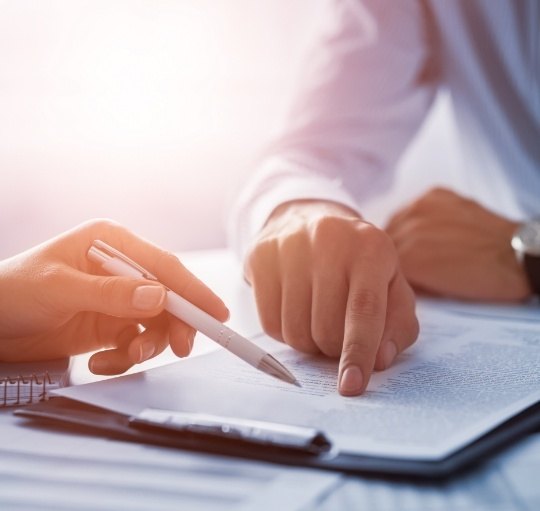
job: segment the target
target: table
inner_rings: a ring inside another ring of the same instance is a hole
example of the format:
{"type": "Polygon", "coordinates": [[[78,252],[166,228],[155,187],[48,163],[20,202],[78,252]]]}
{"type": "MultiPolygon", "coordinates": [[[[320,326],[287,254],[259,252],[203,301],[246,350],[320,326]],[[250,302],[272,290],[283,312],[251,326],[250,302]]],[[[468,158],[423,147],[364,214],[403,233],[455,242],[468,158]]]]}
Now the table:
{"type": "MultiPolygon", "coordinates": [[[[434,482],[395,478],[348,476],[315,470],[290,468],[132,444],[30,427],[4,410],[0,412],[0,503],[10,504],[5,509],[72,509],[75,501],[78,509],[309,509],[327,511],[338,509],[380,511],[458,510],[540,510],[540,433],[531,435],[507,450],[464,473],[448,480],[434,482]],[[16,497],[21,495],[21,488],[28,488],[27,495],[35,495],[21,504],[16,497]],[[58,488],[66,494],[59,497],[58,488]]],[[[182,261],[223,298],[232,311],[230,326],[248,336],[261,332],[250,290],[242,279],[241,268],[232,253],[225,250],[181,253],[182,261]]],[[[79,383],[93,379],[86,367],[86,358],[76,360],[74,380],[79,383]]],[[[175,357],[168,351],[142,366],[138,370],[168,362],[175,357]]],[[[540,319],[540,311],[533,305],[519,310],[530,320],[540,319]]],[[[196,339],[196,354],[216,348],[209,340],[196,339]]]]}

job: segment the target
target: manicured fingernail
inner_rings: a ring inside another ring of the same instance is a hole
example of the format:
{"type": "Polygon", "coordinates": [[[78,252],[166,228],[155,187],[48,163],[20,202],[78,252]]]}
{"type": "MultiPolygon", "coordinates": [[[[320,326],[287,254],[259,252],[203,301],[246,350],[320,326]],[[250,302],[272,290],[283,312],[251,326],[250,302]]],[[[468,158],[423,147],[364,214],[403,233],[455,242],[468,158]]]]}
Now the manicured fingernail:
{"type": "Polygon", "coordinates": [[[162,286],[144,285],[136,288],[132,296],[132,306],[139,310],[153,310],[161,304],[164,298],[165,290],[162,286]]]}
{"type": "Polygon", "coordinates": [[[154,348],[155,350],[153,343],[146,341],[141,344],[139,350],[139,363],[140,363],[151,358],[154,353],[154,348]]]}
{"type": "Polygon", "coordinates": [[[390,367],[394,360],[397,354],[397,348],[394,342],[390,341],[387,341],[382,348],[382,356],[384,367],[386,368],[390,367]]]}
{"type": "Polygon", "coordinates": [[[363,382],[363,378],[362,373],[359,367],[355,366],[348,366],[344,371],[341,377],[340,386],[340,391],[347,395],[356,395],[361,391],[363,382]]]}
{"type": "Polygon", "coordinates": [[[89,365],[90,371],[94,374],[102,374],[105,369],[107,368],[107,364],[102,361],[98,359],[90,359],[89,361],[89,365]]]}
{"type": "Polygon", "coordinates": [[[189,345],[189,349],[188,354],[191,353],[192,349],[193,349],[194,341],[196,334],[195,330],[189,337],[188,339],[189,345]]]}

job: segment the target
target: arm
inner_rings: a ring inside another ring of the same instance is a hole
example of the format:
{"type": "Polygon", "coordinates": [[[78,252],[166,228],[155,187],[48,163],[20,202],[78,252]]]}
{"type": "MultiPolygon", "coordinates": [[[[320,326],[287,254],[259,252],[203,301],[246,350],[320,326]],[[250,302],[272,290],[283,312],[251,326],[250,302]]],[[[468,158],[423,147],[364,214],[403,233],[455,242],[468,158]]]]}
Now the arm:
{"type": "Polygon", "coordinates": [[[362,219],[358,211],[360,201],[388,185],[393,166],[418,127],[430,105],[436,86],[430,70],[425,14],[419,1],[367,0],[363,2],[337,2],[315,50],[310,69],[306,73],[305,86],[299,90],[286,132],[271,149],[264,163],[241,197],[235,215],[237,248],[245,257],[245,274],[253,287],[262,324],[267,333],[301,350],[340,357],[339,390],[344,395],[355,395],[365,390],[373,369],[387,368],[398,353],[414,342],[418,333],[413,294],[402,274],[394,247],[387,235],[362,219]]]}
{"type": "Polygon", "coordinates": [[[329,12],[322,15],[314,43],[302,71],[291,109],[280,135],[265,152],[255,173],[245,187],[236,204],[230,224],[230,237],[235,248],[242,257],[273,211],[282,203],[305,199],[338,202],[358,212],[363,201],[378,194],[390,185],[395,164],[416,132],[432,103],[437,87],[436,69],[432,52],[432,36],[427,28],[427,16],[420,0],[357,0],[345,1],[337,0],[330,3],[329,12]]]}
{"type": "Polygon", "coordinates": [[[192,328],[165,312],[165,288],[159,283],[122,277],[105,276],[94,262],[88,261],[87,252],[94,239],[100,239],[113,245],[146,267],[169,287],[222,321],[227,318],[228,312],[222,301],[184,267],[176,257],[138,237],[119,225],[109,221],[94,221],[82,225],[47,242],[10,259],[0,262],[0,360],[9,362],[51,359],[98,350],[90,359],[90,369],[96,374],[117,374],[160,353],[169,343],[177,356],[187,356],[191,350],[195,333],[192,328]]]}

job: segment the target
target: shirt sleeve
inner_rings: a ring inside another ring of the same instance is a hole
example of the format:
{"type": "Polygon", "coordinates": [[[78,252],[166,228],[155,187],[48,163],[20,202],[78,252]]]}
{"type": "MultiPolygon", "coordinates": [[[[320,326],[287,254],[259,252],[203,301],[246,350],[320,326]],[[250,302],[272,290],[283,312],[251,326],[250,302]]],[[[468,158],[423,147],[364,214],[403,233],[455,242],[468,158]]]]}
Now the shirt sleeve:
{"type": "Polygon", "coordinates": [[[241,193],[231,215],[229,233],[232,245],[240,256],[244,255],[250,242],[276,207],[286,202],[305,199],[317,199],[337,202],[359,212],[363,200],[383,191],[391,183],[396,162],[424,119],[435,94],[437,79],[429,12],[423,0],[333,0],[326,15],[321,17],[321,24],[284,128],[275,143],[265,152],[265,156],[241,193]]]}

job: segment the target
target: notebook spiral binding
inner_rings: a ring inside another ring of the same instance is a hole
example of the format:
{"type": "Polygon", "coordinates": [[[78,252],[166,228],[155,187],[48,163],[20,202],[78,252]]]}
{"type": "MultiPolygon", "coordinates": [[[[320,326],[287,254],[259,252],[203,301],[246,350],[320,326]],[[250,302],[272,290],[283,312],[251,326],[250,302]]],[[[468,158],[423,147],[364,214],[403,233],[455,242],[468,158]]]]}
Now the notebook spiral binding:
{"type": "Polygon", "coordinates": [[[0,407],[14,406],[34,403],[40,401],[48,400],[48,395],[47,390],[54,383],[49,373],[46,371],[40,375],[36,374],[24,375],[20,374],[16,376],[7,376],[0,379],[0,407]]]}

